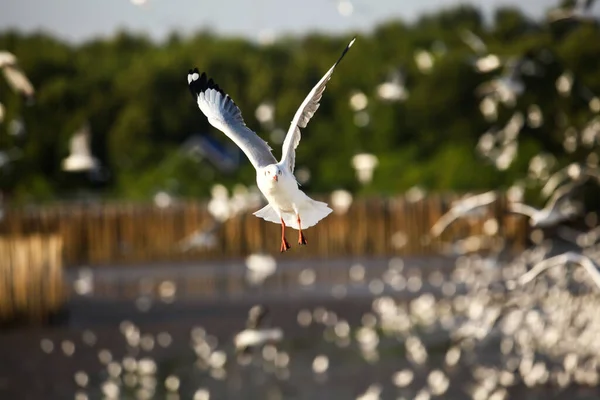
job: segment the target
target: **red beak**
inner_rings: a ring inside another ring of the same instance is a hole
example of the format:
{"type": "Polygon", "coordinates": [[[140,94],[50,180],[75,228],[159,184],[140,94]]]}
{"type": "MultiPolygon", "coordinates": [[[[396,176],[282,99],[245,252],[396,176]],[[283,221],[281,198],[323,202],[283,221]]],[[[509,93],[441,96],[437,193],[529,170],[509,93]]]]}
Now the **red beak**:
{"type": "Polygon", "coordinates": [[[274,181],[278,181],[278,176],[276,175],[274,175],[273,178],[274,181]]]}

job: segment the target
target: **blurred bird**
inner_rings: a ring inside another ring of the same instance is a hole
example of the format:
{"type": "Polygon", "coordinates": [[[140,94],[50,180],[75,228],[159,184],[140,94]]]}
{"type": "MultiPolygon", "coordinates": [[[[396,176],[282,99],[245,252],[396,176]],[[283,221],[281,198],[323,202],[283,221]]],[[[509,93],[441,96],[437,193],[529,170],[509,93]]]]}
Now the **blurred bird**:
{"type": "Polygon", "coordinates": [[[557,190],[555,192],[543,209],[538,209],[522,203],[509,203],[508,208],[510,212],[526,215],[530,218],[530,225],[533,227],[548,227],[570,219],[581,213],[581,208],[571,201],[569,196],[584,183],[584,179],[564,185],[557,190]]]}
{"type": "Polygon", "coordinates": [[[555,192],[556,188],[566,180],[570,179],[574,181],[582,179],[594,178],[600,184],[600,170],[597,168],[593,168],[582,165],[578,163],[572,163],[554,173],[546,182],[541,191],[543,197],[547,198],[555,192]]]}
{"type": "Polygon", "coordinates": [[[307,243],[302,230],[314,226],[333,211],[325,203],[313,200],[300,190],[293,173],[295,165],[295,151],[301,139],[300,129],[306,126],[318,108],[327,83],[330,79],[335,68],[356,40],[354,38],[346,47],[339,58],[310,92],[295,115],[283,144],[282,157],[278,164],[268,144],[247,127],[239,109],[230,97],[223,92],[205,73],[200,74],[197,68],[189,71],[187,78],[190,91],[200,110],[207,116],[209,123],[224,133],[242,149],[257,171],[256,179],[259,188],[269,203],[253,215],[274,223],[281,223],[281,252],[289,250],[290,246],[285,237],[285,229],[287,225],[299,231],[298,244],[303,245],[307,243]]]}
{"type": "MultiPolygon", "coordinates": [[[[34,99],[35,91],[31,83],[22,70],[18,67],[16,56],[8,51],[0,51],[0,69],[2,69],[4,76],[10,88],[15,92],[25,97],[27,104],[33,103],[34,99]]],[[[0,104],[0,123],[4,120],[5,112],[5,108],[1,102],[0,104]]]]}
{"type": "Polygon", "coordinates": [[[579,264],[587,271],[595,285],[600,289],[600,273],[598,270],[599,267],[597,263],[588,256],[574,252],[568,252],[543,260],[537,263],[526,273],[519,278],[519,284],[524,285],[530,282],[541,273],[547,269],[558,266],[564,266],[570,264],[579,264]]]}
{"type": "Polygon", "coordinates": [[[486,45],[481,38],[468,29],[464,29],[460,31],[459,35],[461,39],[477,56],[471,59],[471,62],[477,72],[486,73],[498,68],[501,66],[501,60],[497,55],[489,53],[486,45]]]}
{"type": "Polygon", "coordinates": [[[574,5],[568,8],[557,8],[552,10],[548,12],[548,19],[550,23],[553,23],[566,20],[577,21],[595,21],[595,17],[591,14],[591,10],[596,0],[575,0],[574,5]]]}
{"type": "Polygon", "coordinates": [[[203,229],[196,231],[181,241],[179,245],[179,249],[183,252],[187,252],[195,248],[204,249],[211,249],[217,246],[218,242],[216,234],[221,227],[222,223],[214,219],[211,224],[207,229],[203,229]]]}
{"type": "Polygon", "coordinates": [[[283,339],[283,331],[279,328],[259,328],[268,313],[268,309],[264,306],[258,304],[250,309],[246,325],[246,329],[235,335],[234,339],[234,343],[237,353],[247,353],[253,348],[271,342],[277,342],[283,339]]]}
{"type": "Polygon", "coordinates": [[[367,153],[360,153],[355,155],[352,159],[352,164],[356,171],[357,177],[360,183],[365,184],[371,182],[374,170],[377,166],[379,162],[377,157],[375,155],[367,153]]]}
{"type": "Polygon", "coordinates": [[[267,254],[252,254],[246,258],[247,273],[246,277],[250,284],[259,284],[263,283],[266,278],[274,273],[276,269],[277,265],[275,259],[271,256],[267,254]]]}
{"type": "Polygon", "coordinates": [[[3,71],[4,76],[7,82],[13,91],[24,96],[29,101],[33,101],[35,93],[33,86],[22,70],[18,66],[17,60],[15,55],[6,51],[0,51],[0,67],[3,71]]]}
{"type": "Polygon", "coordinates": [[[97,159],[92,156],[90,146],[90,132],[89,125],[86,124],[76,132],[72,137],[70,141],[70,153],[68,157],[63,160],[62,166],[63,170],[70,172],[92,171],[98,169],[100,165],[97,159]]]}
{"type": "Polygon", "coordinates": [[[408,92],[405,85],[405,79],[403,74],[401,70],[395,69],[390,74],[387,81],[377,86],[377,94],[379,98],[385,101],[398,101],[405,100],[408,96],[408,92]]]}
{"type": "Polygon", "coordinates": [[[488,192],[464,198],[454,202],[451,209],[438,219],[429,232],[432,237],[437,237],[454,221],[459,218],[471,215],[479,211],[484,207],[489,205],[497,200],[497,194],[493,190],[488,192]]]}
{"type": "Polygon", "coordinates": [[[192,249],[214,249],[218,244],[217,234],[227,220],[235,217],[260,204],[260,195],[253,190],[249,190],[244,186],[238,184],[234,186],[232,196],[229,196],[227,188],[220,184],[215,184],[211,190],[211,198],[207,207],[211,220],[207,227],[201,228],[180,241],[179,245],[179,249],[184,252],[190,251],[192,249]]]}
{"type": "Polygon", "coordinates": [[[512,107],[515,103],[517,98],[524,92],[525,88],[522,78],[523,75],[536,75],[540,73],[539,69],[533,61],[523,57],[514,57],[506,61],[503,72],[500,76],[480,85],[475,89],[478,96],[493,96],[499,101],[512,107]]]}

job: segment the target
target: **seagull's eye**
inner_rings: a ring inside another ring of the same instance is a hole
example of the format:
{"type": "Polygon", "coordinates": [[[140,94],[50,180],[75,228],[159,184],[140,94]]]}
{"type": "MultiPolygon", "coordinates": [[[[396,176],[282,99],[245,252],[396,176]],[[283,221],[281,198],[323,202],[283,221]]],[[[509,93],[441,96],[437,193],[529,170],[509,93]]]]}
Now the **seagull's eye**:
{"type": "Polygon", "coordinates": [[[281,171],[278,171],[278,174],[281,175],[281,171]]]}

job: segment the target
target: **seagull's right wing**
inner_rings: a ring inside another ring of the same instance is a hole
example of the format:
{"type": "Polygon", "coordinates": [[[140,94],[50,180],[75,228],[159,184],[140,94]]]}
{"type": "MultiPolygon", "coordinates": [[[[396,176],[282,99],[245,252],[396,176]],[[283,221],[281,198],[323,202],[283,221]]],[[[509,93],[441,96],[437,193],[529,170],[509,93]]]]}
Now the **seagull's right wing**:
{"type": "Polygon", "coordinates": [[[271,152],[271,149],[266,142],[262,139],[254,132],[246,126],[240,110],[231,98],[220,89],[218,85],[214,83],[212,79],[207,79],[206,73],[200,74],[197,68],[190,70],[187,77],[190,91],[194,99],[197,103],[200,109],[207,118],[210,124],[224,133],[244,152],[252,164],[256,169],[277,163],[271,152]]]}

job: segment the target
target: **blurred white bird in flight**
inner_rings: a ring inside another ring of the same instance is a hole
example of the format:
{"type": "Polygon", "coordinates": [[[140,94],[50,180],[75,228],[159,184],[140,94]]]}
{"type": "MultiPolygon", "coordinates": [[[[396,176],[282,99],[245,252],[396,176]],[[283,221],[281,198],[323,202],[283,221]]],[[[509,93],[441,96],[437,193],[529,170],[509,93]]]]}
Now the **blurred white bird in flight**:
{"type": "Polygon", "coordinates": [[[246,126],[240,110],[234,102],[212,79],[208,79],[206,73],[201,74],[197,68],[189,71],[187,77],[189,88],[200,109],[207,118],[210,124],[224,133],[244,152],[256,170],[257,184],[269,204],[253,214],[272,223],[281,223],[281,252],[287,251],[291,247],[285,237],[285,226],[289,226],[299,231],[298,244],[303,246],[307,243],[302,230],[313,226],[332,212],[326,203],[313,200],[300,190],[293,173],[295,165],[295,151],[301,139],[300,128],[305,128],[319,106],[319,102],[335,68],[353,44],[355,37],[346,47],[339,58],[310,92],[295,114],[283,144],[282,157],[279,162],[275,159],[268,144],[255,133],[246,126]]]}

